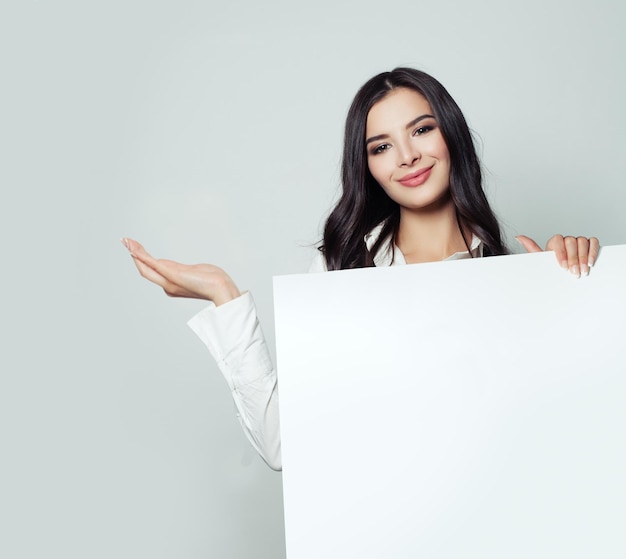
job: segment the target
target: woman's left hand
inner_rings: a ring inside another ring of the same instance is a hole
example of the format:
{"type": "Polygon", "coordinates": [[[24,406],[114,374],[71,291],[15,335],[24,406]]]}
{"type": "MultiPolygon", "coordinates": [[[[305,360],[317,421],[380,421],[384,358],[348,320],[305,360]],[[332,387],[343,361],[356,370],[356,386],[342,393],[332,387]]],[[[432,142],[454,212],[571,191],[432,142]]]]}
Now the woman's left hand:
{"type": "MultiPolygon", "coordinates": [[[[598,255],[600,243],[596,237],[579,237],[556,235],[549,239],[546,245],[545,251],[554,251],[558,262],[564,269],[568,269],[573,275],[577,277],[588,275],[590,267],[594,265],[598,255]]],[[[542,252],[543,250],[535,241],[523,235],[516,236],[516,238],[528,252],[542,252]]]]}

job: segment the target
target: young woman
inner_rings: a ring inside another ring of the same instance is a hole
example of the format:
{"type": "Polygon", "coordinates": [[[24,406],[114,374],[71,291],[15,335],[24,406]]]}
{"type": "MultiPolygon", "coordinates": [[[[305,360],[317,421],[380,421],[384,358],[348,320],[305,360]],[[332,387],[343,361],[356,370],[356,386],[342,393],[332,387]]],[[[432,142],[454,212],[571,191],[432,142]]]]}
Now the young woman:
{"type": "MultiPolygon", "coordinates": [[[[426,262],[507,254],[499,225],[484,195],[480,166],[468,126],[458,106],[440,83],[430,76],[414,69],[400,68],[371,78],[358,92],[350,108],[346,122],[342,171],[343,194],[327,220],[319,254],[311,269],[317,271],[426,262]]],[[[224,270],[209,264],[186,265],[171,261],[153,259],[136,240],[123,239],[141,275],[161,287],[169,296],[205,299],[214,303],[193,318],[189,324],[209,348],[229,384],[243,429],[253,445],[270,467],[277,470],[281,468],[276,376],[257,318],[251,294],[241,292],[224,270]]],[[[576,276],[586,275],[598,256],[599,244],[596,238],[557,236],[551,238],[545,249],[555,252],[559,264],[576,276]]],[[[542,250],[533,240],[521,235],[518,239],[530,253],[542,250]]]]}

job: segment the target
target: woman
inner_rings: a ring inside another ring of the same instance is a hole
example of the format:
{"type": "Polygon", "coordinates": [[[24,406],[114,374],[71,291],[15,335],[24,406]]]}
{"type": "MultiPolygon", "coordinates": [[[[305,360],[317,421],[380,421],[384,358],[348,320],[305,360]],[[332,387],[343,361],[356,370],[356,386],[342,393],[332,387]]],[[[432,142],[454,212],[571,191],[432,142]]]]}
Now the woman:
{"type": "MultiPolygon", "coordinates": [[[[320,252],[311,269],[317,271],[402,264],[507,254],[498,223],[484,195],[480,166],[467,124],[459,108],[442,85],[428,74],[411,69],[399,68],[373,77],[357,93],[347,116],[342,169],[343,194],[327,220],[320,252]]],[[[194,317],[189,324],[211,350],[230,387],[244,431],[264,460],[274,469],[281,469],[276,375],[265,344],[250,293],[242,294],[228,275],[219,268],[208,264],[188,265],[152,258],[137,241],[123,239],[142,276],[163,288],[169,296],[205,299],[214,303],[194,317]]],[[[597,238],[557,236],[551,238],[545,249],[555,251],[559,264],[576,276],[586,275],[597,257],[599,246],[597,238]]],[[[521,235],[518,239],[530,253],[542,250],[533,240],[521,235]]]]}

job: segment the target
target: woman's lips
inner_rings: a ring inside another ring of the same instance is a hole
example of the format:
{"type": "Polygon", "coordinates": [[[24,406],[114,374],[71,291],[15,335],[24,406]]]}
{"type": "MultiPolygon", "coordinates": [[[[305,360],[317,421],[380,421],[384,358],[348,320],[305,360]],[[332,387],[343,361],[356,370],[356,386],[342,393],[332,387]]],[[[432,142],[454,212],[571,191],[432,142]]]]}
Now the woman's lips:
{"type": "Polygon", "coordinates": [[[406,175],[397,181],[404,186],[411,187],[419,186],[425,182],[429,177],[433,166],[431,165],[430,167],[416,171],[416,172],[406,175]]]}

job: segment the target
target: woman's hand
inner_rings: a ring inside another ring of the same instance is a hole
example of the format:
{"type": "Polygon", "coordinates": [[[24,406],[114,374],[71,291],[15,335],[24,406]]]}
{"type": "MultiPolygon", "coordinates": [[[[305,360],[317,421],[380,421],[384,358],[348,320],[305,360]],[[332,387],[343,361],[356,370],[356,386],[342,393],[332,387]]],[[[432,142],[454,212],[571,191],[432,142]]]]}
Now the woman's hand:
{"type": "Polygon", "coordinates": [[[162,288],[168,296],[203,299],[212,301],[218,306],[238,297],[240,293],[237,287],[229,276],[221,268],[208,264],[187,265],[168,260],[154,258],[146,252],[142,245],[132,239],[124,238],[121,242],[129,251],[141,275],[162,288]]]}
{"type": "MultiPolygon", "coordinates": [[[[545,251],[554,251],[558,262],[564,269],[568,269],[574,276],[588,275],[589,268],[593,266],[597,258],[599,250],[599,242],[597,238],[591,237],[592,238],[556,235],[551,237],[546,245],[545,251]]],[[[515,237],[528,252],[542,252],[541,248],[534,240],[522,235],[515,237]]]]}

